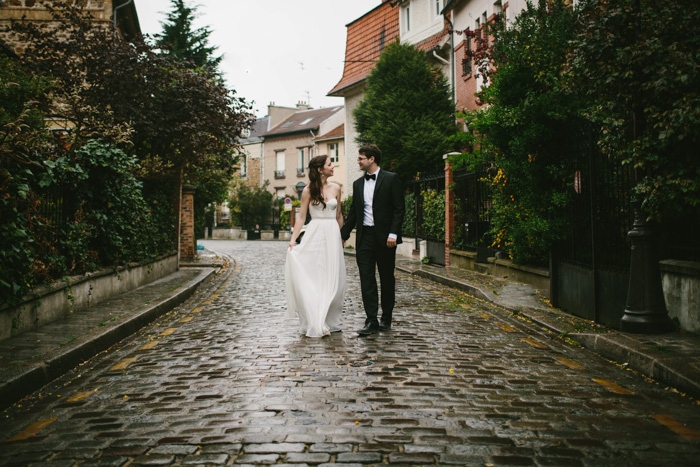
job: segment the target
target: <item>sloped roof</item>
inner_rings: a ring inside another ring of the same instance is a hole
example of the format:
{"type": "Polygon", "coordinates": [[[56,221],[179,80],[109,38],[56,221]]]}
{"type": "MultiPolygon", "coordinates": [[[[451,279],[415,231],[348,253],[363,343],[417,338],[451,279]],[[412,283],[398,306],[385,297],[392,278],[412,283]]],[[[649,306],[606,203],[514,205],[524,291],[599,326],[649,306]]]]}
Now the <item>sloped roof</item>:
{"type": "Polygon", "coordinates": [[[262,140],[261,135],[267,131],[269,126],[270,119],[269,115],[261,118],[256,119],[250,130],[250,135],[246,138],[240,140],[241,144],[249,144],[259,142],[262,140]]]}
{"type": "Polygon", "coordinates": [[[369,75],[380,55],[384,47],[400,37],[398,8],[392,7],[390,2],[385,2],[346,26],[347,30],[345,60],[343,75],[341,79],[327,95],[332,96],[342,96],[344,90],[363,81],[369,75]]]}
{"type": "Polygon", "coordinates": [[[296,112],[276,126],[268,131],[262,134],[263,137],[276,136],[316,130],[319,128],[321,123],[337,112],[342,110],[344,106],[336,106],[334,107],[306,110],[296,112]]]}
{"type": "Polygon", "coordinates": [[[426,52],[428,52],[444,45],[445,41],[449,39],[449,26],[447,22],[448,21],[444,21],[444,27],[442,31],[420,41],[414,45],[417,49],[426,52]]]}
{"type": "Polygon", "coordinates": [[[315,141],[321,141],[335,139],[344,138],[345,125],[342,124],[337,127],[322,135],[320,135],[313,140],[315,141]]]}

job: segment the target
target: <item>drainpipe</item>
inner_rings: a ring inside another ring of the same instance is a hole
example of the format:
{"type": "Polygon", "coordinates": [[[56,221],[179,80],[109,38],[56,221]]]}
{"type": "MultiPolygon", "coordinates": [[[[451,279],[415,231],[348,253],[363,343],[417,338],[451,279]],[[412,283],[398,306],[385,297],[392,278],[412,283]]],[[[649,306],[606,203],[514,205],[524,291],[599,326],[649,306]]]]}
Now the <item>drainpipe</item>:
{"type": "MultiPolygon", "coordinates": [[[[450,61],[450,78],[452,90],[452,96],[453,104],[456,105],[456,90],[455,67],[455,59],[454,36],[454,26],[452,22],[445,11],[444,19],[445,18],[449,25],[451,55],[452,54],[450,61]]],[[[450,15],[452,12],[450,10],[450,15]]]]}
{"type": "Polygon", "coordinates": [[[446,65],[449,65],[450,63],[449,61],[445,59],[438,55],[435,49],[433,49],[432,53],[435,58],[441,62],[446,65]]]}
{"type": "Polygon", "coordinates": [[[117,16],[118,10],[127,6],[133,2],[133,0],[127,0],[124,4],[114,7],[113,16],[114,38],[116,42],[117,34],[117,16]]]}

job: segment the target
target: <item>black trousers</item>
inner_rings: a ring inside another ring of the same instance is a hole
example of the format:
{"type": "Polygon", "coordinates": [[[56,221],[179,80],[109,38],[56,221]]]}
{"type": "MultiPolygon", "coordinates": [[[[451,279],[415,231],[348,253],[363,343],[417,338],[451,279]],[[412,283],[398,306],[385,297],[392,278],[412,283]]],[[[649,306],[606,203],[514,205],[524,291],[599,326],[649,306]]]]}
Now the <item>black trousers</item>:
{"type": "Polygon", "coordinates": [[[396,248],[386,248],[386,238],[377,238],[374,227],[363,227],[363,235],[357,247],[356,258],[359,272],[363,304],[366,315],[365,324],[378,323],[379,293],[376,277],[376,273],[378,269],[381,289],[381,307],[382,311],[381,320],[387,323],[391,323],[395,299],[395,266],[396,248]]]}

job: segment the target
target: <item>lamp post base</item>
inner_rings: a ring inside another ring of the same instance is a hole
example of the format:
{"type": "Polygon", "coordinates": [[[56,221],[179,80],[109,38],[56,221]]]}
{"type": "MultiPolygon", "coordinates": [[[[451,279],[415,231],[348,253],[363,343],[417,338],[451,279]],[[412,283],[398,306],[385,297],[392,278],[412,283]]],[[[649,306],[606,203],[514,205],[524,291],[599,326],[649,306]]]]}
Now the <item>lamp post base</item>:
{"type": "Polygon", "coordinates": [[[632,230],[628,234],[631,244],[631,253],[629,287],[624,315],[620,322],[620,330],[624,332],[644,334],[659,334],[674,331],[676,326],[667,314],[661,279],[658,254],[656,250],[656,237],[652,226],[647,223],[639,202],[635,202],[635,218],[632,230]]]}

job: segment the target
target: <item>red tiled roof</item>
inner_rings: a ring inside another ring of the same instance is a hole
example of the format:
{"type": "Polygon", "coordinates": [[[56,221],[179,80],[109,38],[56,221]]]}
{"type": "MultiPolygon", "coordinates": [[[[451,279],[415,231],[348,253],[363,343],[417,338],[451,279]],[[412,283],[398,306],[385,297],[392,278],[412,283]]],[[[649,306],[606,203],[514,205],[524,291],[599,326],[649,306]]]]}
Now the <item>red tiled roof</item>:
{"type": "Polygon", "coordinates": [[[322,135],[320,135],[313,141],[320,141],[332,139],[344,138],[344,129],[345,125],[342,124],[337,127],[322,135]]]}
{"type": "Polygon", "coordinates": [[[399,38],[399,15],[398,8],[392,7],[390,2],[385,2],[346,26],[347,30],[345,61],[344,70],[342,78],[328,94],[330,96],[342,96],[344,90],[364,80],[372,70],[384,47],[399,38]]]}
{"type": "Polygon", "coordinates": [[[414,45],[417,49],[423,51],[427,52],[432,50],[439,46],[442,46],[445,40],[449,39],[449,26],[446,20],[442,31],[431,36],[421,41],[414,45]]]}

